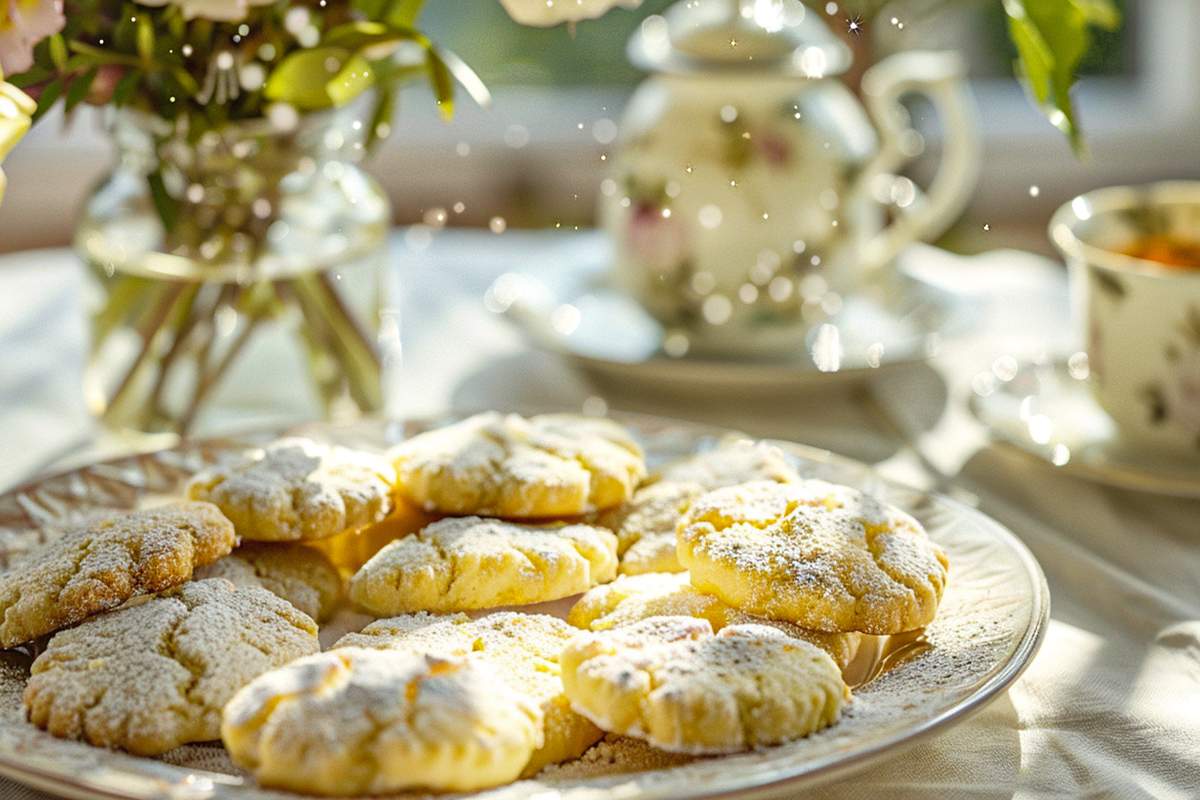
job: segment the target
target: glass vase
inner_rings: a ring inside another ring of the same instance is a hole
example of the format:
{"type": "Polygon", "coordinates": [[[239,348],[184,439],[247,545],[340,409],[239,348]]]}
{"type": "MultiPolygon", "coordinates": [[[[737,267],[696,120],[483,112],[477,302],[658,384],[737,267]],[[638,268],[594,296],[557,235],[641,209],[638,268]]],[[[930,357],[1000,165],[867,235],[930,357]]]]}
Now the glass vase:
{"type": "Polygon", "coordinates": [[[106,426],[120,431],[181,436],[318,419],[341,419],[379,410],[383,404],[384,365],[399,346],[398,323],[389,302],[386,240],[391,211],[381,188],[356,165],[365,145],[360,114],[354,108],[295,119],[283,128],[265,119],[228,124],[197,136],[143,112],[121,111],[111,118],[117,164],[87,200],[75,241],[88,270],[91,343],[83,387],[88,406],[106,426]]]}

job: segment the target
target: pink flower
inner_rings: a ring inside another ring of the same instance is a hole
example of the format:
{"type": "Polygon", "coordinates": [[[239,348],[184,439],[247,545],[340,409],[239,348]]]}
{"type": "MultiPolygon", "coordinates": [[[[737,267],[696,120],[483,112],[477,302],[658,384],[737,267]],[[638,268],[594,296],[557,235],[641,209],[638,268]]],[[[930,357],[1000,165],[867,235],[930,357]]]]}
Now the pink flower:
{"type": "Polygon", "coordinates": [[[655,204],[642,202],[634,208],[628,225],[626,238],[627,246],[637,262],[642,266],[660,273],[671,273],[680,267],[687,257],[687,242],[683,227],[675,219],[663,216],[663,209],[655,204]]]}
{"type": "Polygon", "coordinates": [[[0,0],[0,72],[10,75],[27,71],[33,64],[33,48],[39,41],[60,31],[66,22],[62,12],[62,0],[0,0]]]}
{"type": "Polygon", "coordinates": [[[521,24],[542,27],[548,27],[565,22],[572,23],[601,16],[615,6],[634,8],[640,6],[641,0],[500,0],[510,17],[521,24]]]}
{"type": "Polygon", "coordinates": [[[761,133],[754,136],[752,140],[765,161],[774,165],[781,165],[787,163],[791,155],[791,147],[787,140],[774,134],[768,133],[761,133]]]}

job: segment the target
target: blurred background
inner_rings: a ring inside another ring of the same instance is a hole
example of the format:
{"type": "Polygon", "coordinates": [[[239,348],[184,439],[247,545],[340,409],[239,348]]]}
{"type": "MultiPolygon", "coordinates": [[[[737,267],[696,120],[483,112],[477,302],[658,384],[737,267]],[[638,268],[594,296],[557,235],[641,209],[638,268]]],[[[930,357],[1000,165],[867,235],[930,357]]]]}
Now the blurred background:
{"type": "MultiPolygon", "coordinates": [[[[495,229],[591,227],[597,193],[624,103],[641,76],[625,59],[624,42],[642,19],[667,7],[667,0],[646,0],[638,11],[617,10],[600,23],[544,30],[521,27],[510,20],[498,3],[473,0],[442,0],[428,4],[421,23],[434,40],[464,54],[493,91],[494,103],[484,110],[463,97],[453,121],[443,123],[423,86],[404,93],[394,135],[373,155],[369,169],[390,195],[398,222],[491,227],[495,229]]],[[[968,57],[984,135],[984,161],[979,187],[965,216],[938,244],[965,253],[1007,245],[1049,252],[1043,229],[1049,213],[1069,197],[1096,186],[1174,178],[1200,178],[1200,5],[1192,0],[1126,0],[1120,4],[1126,22],[1117,33],[1098,32],[1076,93],[1091,158],[1076,160],[1063,136],[1033,107],[1012,75],[1012,53],[1000,2],[954,3],[926,0],[904,3],[902,17],[885,10],[857,36],[849,31],[852,17],[834,2],[820,9],[857,52],[856,64],[863,66],[890,52],[917,47],[958,49],[968,57]]],[[[96,109],[87,108],[66,128],[53,116],[43,121],[4,163],[11,184],[0,219],[0,252],[68,243],[79,202],[107,168],[111,155],[96,109]]],[[[934,164],[938,156],[936,119],[919,107],[911,109],[930,142],[922,163],[934,164]]],[[[922,161],[912,168],[920,179],[922,161]]]]}

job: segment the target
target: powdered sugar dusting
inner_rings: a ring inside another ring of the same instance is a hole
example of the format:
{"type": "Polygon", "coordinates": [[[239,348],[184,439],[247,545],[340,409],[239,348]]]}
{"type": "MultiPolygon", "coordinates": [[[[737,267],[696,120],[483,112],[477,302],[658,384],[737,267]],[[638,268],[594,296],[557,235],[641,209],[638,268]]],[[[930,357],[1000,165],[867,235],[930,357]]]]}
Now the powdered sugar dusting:
{"type": "Polygon", "coordinates": [[[341,576],[336,567],[324,553],[314,548],[298,544],[249,542],[242,545],[228,556],[196,571],[196,579],[215,577],[223,578],[239,586],[260,586],[289,602],[302,612],[318,621],[323,621],[332,614],[341,598],[343,589],[341,576]]]}
{"type": "Polygon", "coordinates": [[[600,730],[570,709],[562,691],[559,657],[564,646],[578,631],[558,618],[545,615],[499,612],[473,620],[462,614],[444,616],[422,613],[379,620],[367,626],[361,632],[344,636],[335,646],[391,649],[448,656],[463,656],[487,661],[514,690],[530,695],[544,712],[544,743],[526,767],[526,774],[535,773],[545,765],[579,756],[602,735],[600,730]]]}
{"type": "Polygon", "coordinates": [[[392,455],[398,473],[400,490],[412,502],[427,509],[460,514],[481,514],[518,518],[568,516],[611,507],[627,500],[645,472],[642,450],[621,427],[608,421],[565,415],[545,415],[529,418],[488,412],[413,438],[394,448],[392,455]]]}
{"type": "Polygon", "coordinates": [[[687,616],[706,620],[716,632],[731,625],[757,624],[775,628],[787,635],[812,643],[828,653],[842,670],[856,657],[863,636],[858,633],[825,633],[804,629],[792,623],[761,618],[730,607],[714,596],[702,592],[692,586],[687,573],[649,573],[635,576],[620,576],[614,581],[590,590],[577,602],[568,615],[568,621],[577,627],[598,631],[636,623],[651,617],[664,616],[687,616]]]}
{"type": "Polygon", "coordinates": [[[853,489],[816,480],[790,484],[757,482],[716,490],[694,502],[679,530],[679,561],[690,569],[693,584],[737,607],[760,616],[792,621],[809,628],[828,631],[858,631],[875,634],[898,633],[922,627],[933,619],[947,579],[947,562],[941,550],[929,540],[921,526],[909,516],[853,489]]]}
{"type": "Polygon", "coordinates": [[[321,444],[304,438],[287,438],[245,453],[239,461],[208,470],[192,479],[187,487],[188,497],[214,502],[233,522],[240,537],[251,540],[278,541],[325,538],[346,530],[379,521],[390,511],[395,472],[386,460],[372,454],[321,444]]]}
{"type": "Polygon", "coordinates": [[[221,709],[239,688],[266,670],[318,650],[316,624],[285,601],[258,587],[237,588],[221,578],[190,583],[172,592],[91,619],[52,638],[35,662],[23,697],[32,722],[61,737],[83,739],[98,746],[117,747],[144,754],[159,754],[186,742],[211,740],[218,736],[221,709]]]}
{"type": "MultiPolygon", "coordinates": [[[[783,779],[798,793],[811,777],[852,758],[867,763],[894,752],[892,745],[914,735],[933,719],[959,719],[966,704],[986,700],[1004,687],[1032,654],[1046,609],[1045,589],[1035,565],[1008,533],[983,515],[939,497],[891,485],[863,467],[813,450],[787,444],[784,448],[802,474],[868,489],[882,501],[909,510],[954,563],[953,579],[947,586],[935,621],[924,630],[928,645],[858,690],[837,725],[790,744],[715,758],[669,757],[627,738],[609,737],[578,761],[545,770],[536,778],[485,793],[486,798],[515,800],[539,793],[580,800],[613,789],[632,797],[648,793],[680,797],[699,784],[714,792],[734,792],[783,779]]],[[[68,782],[84,773],[115,794],[130,781],[145,782],[162,793],[191,792],[213,780],[218,794],[279,800],[293,796],[257,788],[245,775],[230,765],[220,746],[187,744],[154,761],[53,738],[25,722],[19,700],[26,676],[18,654],[4,653],[0,671],[0,750],[49,765],[68,782]]],[[[9,553],[28,549],[39,538],[30,521],[53,522],[97,506],[128,507],[149,493],[178,493],[182,464],[190,470],[230,451],[222,446],[198,445],[127,459],[117,464],[85,468],[0,497],[0,541],[9,553]]],[[[721,432],[682,423],[645,418],[628,418],[654,464],[675,460],[720,437],[721,432]]],[[[388,430],[382,423],[369,422],[345,429],[314,426],[311,433],[347,443],[384,442],[388,430]]]]}
{"type": "Polygon", "coordinates": [[[800,477],[781,449],[765,442],[757,442],[734,436],[726,438],[717,447],[667,465],[655,475],[655,480],[672,481],[698,484],[708,490],[759,480],[769,480],[779,482],[799,481],[800,477]]]}
{"type": "Polygon", "coordinates": [[[0,577],[0,645],[7,647],[18,645],[118,606],[133,597],[174,587],[190,579],[195,568],[229,553],[235,543],[234,527],[209,503],[179,502],[134,512],[106,515],[81,523],[21,559],[0,577]]]}
{"type": "Polygon", "coordinates": [[[576,594],[611,578],[616,574],[616,539],[607,529],[581,524],[534,526],[478,517],[460,517],[441,520],[385,546],[363,566],[350,582],[350,599],[379,616],[420,611],[456,611],[538,603],[576,594]]]}
{"type": "Polygon", "coordinates": [[[833,661],[821,650],[770,627],[752,624],[727,626],[714,635],[709,622],[688,617],[653,617],[630,625],[599,632],[581,634],[566,645],[562,656],[563,686],[572,706],[608,731],[641,738],[664,750],[693,754],[731,752],[801,737],[833,723],[849,694],[833,661]]]}

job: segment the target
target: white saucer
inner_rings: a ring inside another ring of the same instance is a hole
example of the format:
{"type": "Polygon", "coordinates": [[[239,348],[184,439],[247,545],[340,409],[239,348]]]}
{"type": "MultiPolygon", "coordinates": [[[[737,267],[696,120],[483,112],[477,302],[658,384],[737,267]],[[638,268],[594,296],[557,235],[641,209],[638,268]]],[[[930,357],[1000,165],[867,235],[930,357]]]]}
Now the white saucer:
{"type": "Polygon", "coordinates": [[[993,437],[1053,465],[1065,472],[1112,486],[1181,497],[1200,498],[1200,459],[1189,460],[1135,449],[1122,443],[1112,420],[1094,400],[1087,384],[1088,371],[1085,357],[1079,353],[1068,362],[1010,364],[1011,369],[1003,366],[976,377],[970,401],[972,413],[991,430],[993,437]]]}
{"type": "Polygon", "coordinates": [[[815,328],[793,355],[728,357],[678,351],[687,347],[686,335],[668,331],[633,299],[610,285],[603,260],[586,263],[537,266],[499,276],[484,296],[488,308],[509,318],[537,348],[562,355],[594,378],[652,389],[756,392],[789,390],[841,380],[861,380],[884,368],[924,361],[936,355],[947,341],[969,331],[977,317],[976,302],[907,275],[898,276],[890,289],[846,298],[840,311],[827,323],[815,328]]]}

